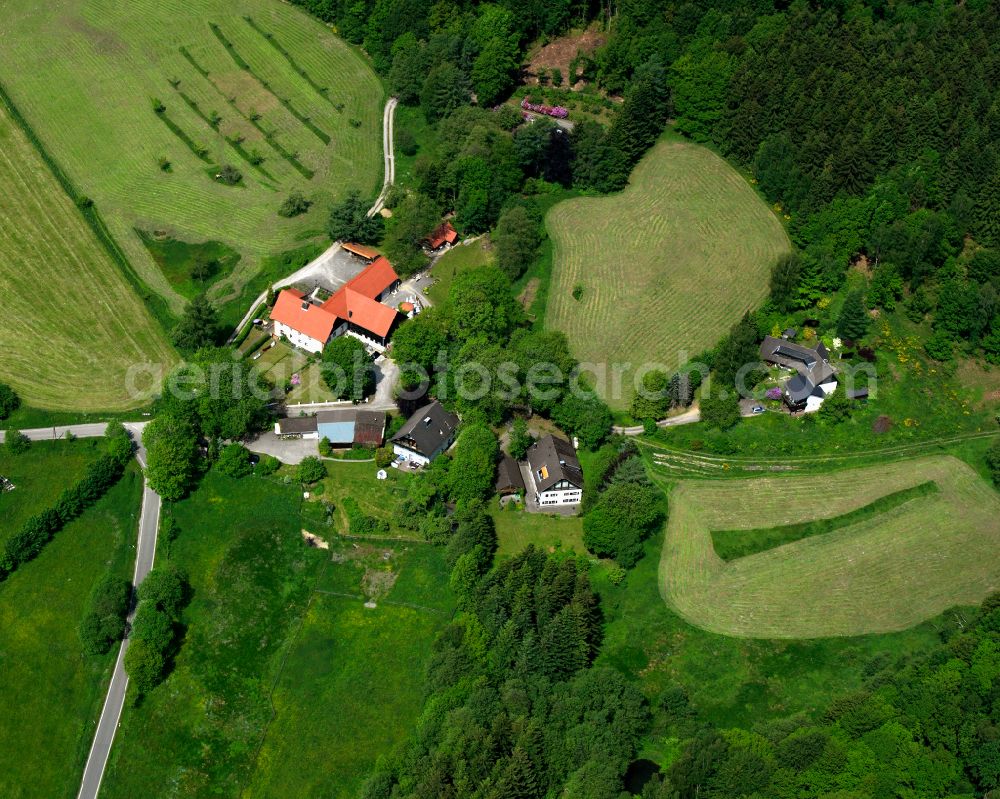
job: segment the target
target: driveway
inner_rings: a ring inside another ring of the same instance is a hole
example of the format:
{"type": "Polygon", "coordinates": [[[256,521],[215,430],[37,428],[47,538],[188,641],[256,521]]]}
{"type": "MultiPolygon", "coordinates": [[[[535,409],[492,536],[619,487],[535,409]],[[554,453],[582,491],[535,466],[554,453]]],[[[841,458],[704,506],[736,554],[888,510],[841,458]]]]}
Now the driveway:
{"type": "Polygon", "coordinates": [[[318,439],[282,439],[272,431],[263,433],[247,445],[248,450],[256,453],[271,455],[286,464],[296,465],[309,456],[318,456],[318,439]]]}

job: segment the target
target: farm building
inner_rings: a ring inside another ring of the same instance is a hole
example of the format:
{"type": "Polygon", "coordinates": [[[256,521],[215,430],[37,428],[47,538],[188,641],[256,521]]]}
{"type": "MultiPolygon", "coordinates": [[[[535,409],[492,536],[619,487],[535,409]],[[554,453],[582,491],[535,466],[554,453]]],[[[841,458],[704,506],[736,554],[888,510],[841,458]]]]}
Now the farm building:
{"type": "Polygon", "coordinates": [[[343,250],[352,254],[368,262],[376,260],[379,256],[378,251],[371,247],[357,243],[345,242],[340,245],[343,250]]]}
{"type": "Polygon", "coordinates": [[[767,336],[762,343],[760,349],[761,360],[790,369],[796,372],[785,384],[782,395],[784,401],[789,410],[811,412],[817,410],[825,398],[837,388],[836,370],[829,362],[829,353],[824,344],[820,341],[814,350],[782,338],[767,336]]]}
{"type": "Polygon", "coordinates": [[[445,221],[438,226],[425,240],[429,249],[433,251],[437,251],[447,246],[454,244],[458,237],[457,233],[450,222],[445,221]]]}
{"type": "Polygon", "coordinates": [[[504,454],[497,468],[497,477],[494,490],[502,497],[519,497],[524,496],[525,486],[518,463],[508,454],[504,454]]]}
{"type": "Polygon", "coordinates": [[[535,500],[539,506],[567,505],[578,504],[582,500],[583,478],[581,466],[571,442],[550,434],[540,439],[528,449],[527,460],[535,494],[535,500]]]}
{"type": "Polygon", "coordinates": [[[378,257],[360,273],[345,284],[325,302],[319,303],[295,289],[287,289],[280,292],[270,315],[273,322],[275,336],[285,338],[295,346],[310,352],[319,353],[330,339],[349,332],[364,340],[384,347],[399,316],[394,309],[381,302],[399,286],[399,279],[389,261],[383,257],[378,257]]]}
{"type": "Polygon", "coordinates": [[[346,408],[320,412],[313,416],[284,418],[275,422],[275,434],[283,436],[294,436],[306,439],[320,439],[325,438],[335,447],[349,447],[353,446],[374,447],[380,446],[384,437],[386,416],[384,412],[346,408]]]}
{"type": "Polygon", "coordinates": [[[417,410],[408,420],[392,439],[393,448],[398,460],[396,466],[401,461],[411,465],[425,466],[450,447],[454,440],[459,420],[457,416],[448,412],[437,400],[417,410]]]}

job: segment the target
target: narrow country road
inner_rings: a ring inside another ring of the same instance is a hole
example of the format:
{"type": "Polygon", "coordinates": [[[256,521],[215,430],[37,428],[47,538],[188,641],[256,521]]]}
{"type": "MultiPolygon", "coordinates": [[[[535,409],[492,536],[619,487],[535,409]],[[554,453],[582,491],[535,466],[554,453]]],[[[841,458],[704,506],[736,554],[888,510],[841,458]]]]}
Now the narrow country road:
{"type": "MultiPolygon", "coordinates": [[[[127,694],[128,678],[122,663],[130,641],[126,637],[121,644],[110,683],[83,774],[78,799],[96,799],[127,694]]],[[[139,525],[133,581],[134,592],[153,568],[161,506],[160,498],[145,481],[139,525]]],[[[146,453],[141,441],[141,434],[146,422],[138,423],[126,423],[125,427],[133,434],[137,444],[136,458],[142,467],[146,467],[146,453]]],[[[127,617],[130,625],[134,616],[135,602],[127,617]]]]}
{"type": "MultiPolygon", "coordinates": [[[[84,770],[78,799],[96,799],[125,700],[129,680],[123,666],[123,659],[129,643],[127,637],[122,643],[117,657],[103,708],[96,729],[93,741],[84,770]]],[[[134,590],[139,586],[153,567],[161,505],[160,497],[144,483],[133,578],[134,590]]],[[[43,441],[64,438],[67,432],[78,438],[103,437],[107,423],[92,423],[21,430],[31,441],[43,441]]],[[[146,467],[146,453],[141,440],[142,432],[148,422],[131,422],[124,425],[132,435],[137,445],[136,457],[142,468],[146,467]]],[[[134,603],[127,620],[131,623],[134,613],[134,603]]],[[[0,442],[5,441],[5,432],[0,429],[0,442]]]]}
{"type": "MultiPolygon", "coordinates": [[[[383,114],[383,130],[384,178],[382,188],[375,202],[366,214],[370,217],[381,211],[384,206],[386,197],[395,179],[394,147],[394,115],[398,100],[392,96],[386,103],[383,114]]],[[[341,242],[335,242],[315,259],[290,275],[274,283],[273,287],[277,289],[288,286],[312,274],[340,248],[341,242]]],[[[252,318],[256,310],[267,299],[267,291],[264,291],[252,302],[245,315],[231,334],[229,342],[233,341],[239,332],[252,318]]]]}

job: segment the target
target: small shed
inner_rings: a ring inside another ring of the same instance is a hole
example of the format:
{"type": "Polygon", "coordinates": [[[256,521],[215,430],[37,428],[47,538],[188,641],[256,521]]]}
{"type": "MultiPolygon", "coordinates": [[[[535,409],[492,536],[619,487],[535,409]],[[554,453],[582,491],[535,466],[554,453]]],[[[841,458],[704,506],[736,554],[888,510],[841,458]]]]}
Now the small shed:
{"type": "Polygon", "coordinates": [[[518,463],[508,454],[504,454],[497,468],[497,478],[495,486],[496,492],[502,497],[518,495],[524,495],[525,487],[518,463]]]}
{"type": "Polygon", "coordinates": [[[370,247],[356,243],[346,242],[341,244],[342,249],[367,261],[373,261],[380,256],[378,251],[370,247]]]}

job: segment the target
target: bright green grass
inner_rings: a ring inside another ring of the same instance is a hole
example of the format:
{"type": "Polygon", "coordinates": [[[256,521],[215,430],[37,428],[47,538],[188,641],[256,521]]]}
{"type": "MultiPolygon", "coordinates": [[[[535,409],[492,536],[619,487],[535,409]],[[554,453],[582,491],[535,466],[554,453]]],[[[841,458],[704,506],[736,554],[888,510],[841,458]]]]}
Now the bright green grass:
{"type": "Polygon", "coordinates": [[[186,298],[191,298],[206,291],[217,282],[229,276],[240,260],[240,254],[222,243],[215,241],[192,243],[168,237],[160,237],[139,230],[138,234],[172,287],[186,298]],[[205,277],[198,277],[194,273],[200,262],[209,265],[205,277]]]}
{"type": "Polygon", "coordinates": [[[0,446],[0,474],[13,482],[16,487],[14,491],[0,493],[0,545],[18,531],[27,518],[52,506],[62,491],[82,479],[88,465],[101,454],[99,439],[82,439],[73,441],[34,442],[28,451],[15,457],[0,446]]]}
{"type": "MultiPolygon", "coordinates": [[[[690,624],[664,603],[658,587],[658,568],[663,539],[662,533],[646,541],[644,557],[620,586],[609,585],[604,568],[592,572],[607,622],[599,664],[611,665],[639,683],[645,694],[653,699],[674,686],[682,686],[690,697],[695,722],[706,721],[719,728],[737,727],[750,728],[761,722],[801,712],[813,717],[824,712],[830,699],[857,688],[876,661],[883,664],[938,643],[936,619],[901,632],[891,634],[805,640],[770,640],[738,638],[712,633],[690,624]]],[[[644,754],[661,762],[675,750],[670,741],[673,735],[685,736],[682,724],[650,733],[644,754]]]]}
{"type": "Polygon", "coordinates": [[[353,187],[373,195],[381,181],[382,85],[362,57],[306,12],[273,0],[206,0],[195,5],[181,1],[120,3],[109,0],[56,0],[41,6],[28,0],[15,0],[6,8],[0,78],[37,134],[83,193],[92,197],[114,236],[148,286],[166,299],[175,313],[182,307],[182,296],[158,268],[134,229],[157,230],[184,241],[220,241],[243,256],[230,279],[218,285],[213,295],[221,299],[236,294],[260,267],[264,258],[323,233],[329,205],[353,187]],[[301,191],[315,202],[309,212],[291,220],[277,216],[277,209],[291,191],[301,191]],[[230,188],[213,179],[217,166],[235,165],[244,174],[242,185],[230,188]],[[250,70],[241,69],[209,24],[215,24],[250,70]],[[260,151],[265,160],[258,170],[240,152],[260,151]],[[167,106],[162,118],[153,112],[153,97],[167,106]],[[207,149],[203,160],[194,153],[187,141],[207,149]],[[206,121],[215,112],[222,118],[216,129],[206,121]],[[170,160],[171,171],[160,170],[159,158],[170,160]],[[291,62],[274,44],[292,54],[291,62]],[[243,18],[251,16],[257,30],[243,18]]]}
{"type": "MultiPolygon", "coordinates": [[[[14,386],[25,402],[37,408],[58,408],[65,411],[121,410],[143,405],[158,381],[136,383],[137,393],[129,392],[126,378],[132,365],[150,362],[159,375],[177,359],[161,330],[27,138],[0,105],[0,220],[0,285],[5,323],[0,326],[0,380],[14,386]]],[[[10,52],[8,30],[0,54],[0,63],[10,52]]]]}
{"type": "Polygon", "coordinates": [[[430,299],[437,305],[447,301],[451,286],[456,276],[465,271],[492,263],[494,258],[492,252],[487,248],[488,240],[484,237],[468,245],[457,245],[439,258],[432,268],[431,274],[435,281],[427,293],[430,299]]]}
{"type": "Polygon", "coordinates": [[[582,539],[582,516],[563,516],[535,513],[528,513],[519,509],[501,510],[495,508],[493,512],[499,544],[498,557],[507,557],[517,554],[531,544],[551,552],[559,551],[570,552],[585,555],[587,551],[582,539]]]}
{"type": "MultiPolygon", "coordinates": [[[[346,533],[349,527],[343,500],[348,497],[353,498],[364,513],[388,521],[392,536],[413,537],[417,534],[398,526],[398,507],[405,493],[404,482],[414,477],[394,469],[386,469],[388,479],[380,481],[376,477],[378,469],[373,462],[353,462],[349,460],[326,460],[327,476],[319,489],[313,489],[310,501],[305,503],[303,513],[309,530],[323,537],[323,530],[332,528],[336,532],[346,533]],[[332,524],[328,524],[324,505],[333,504],[332,524]]],[[[294,468],[284,467],[283,473],[294,474],[294,468]]]]}
{"type": "Polygon", "coordinates": [[[826,534],[881,514],[887,513],[914,499],[938,492],[938,485],[933,482],[927,482],[887,494],[865,505],[837,516],[799,523],[754,529],[711,530],[713,549],[722,560],[729,561],[755,554],[811,536],[826,534]]]}
{"type": "Polygon", "coordinates": [[[816,475],[726,480],[692,480],[680,482],[670,495],[670,512],[660,565],[661,590],[668,605],[694,624],[719,633],[754,638],[806,638],[853,635],[906,629],[957,605],[977,604],[1000,585],[1000,567],[994,553],[1000,538],[1000,495],[964,462],[950,456],[932,456],[816,475]],[[729,562],[721,561],[712,546],[711,529],[753,530],[764,524],[775,527],[838,517],[901,490],[931,481],[937,484],[938,492],[917,497],[890,511],[863,518],[826,535],[812,536],[729,562]]]}
{"type": "MultiPolygon", "coordinates": [[[[0,693],[5,699],[0,735],[0,795],[10,799],[75,797],[117,650],[98,658],[84,655],[76,632],[93,586],[108,570],[130,580],[142,483],[135,465],[101,500],[58,533],[37,558],[25,564],[0,586],[0,693]]],[[[50,473],[52,484],[61,488],[74,480],[65,463],[50,473]]],[[[6,511],[0,511],[0,525],[7,525],[6,511]]]]}
{"type": "MultiPolygon", "coordinates": [[[[422,705],[423,666],[429,657],[434,636],[448,621],[452,606],[442,548],[386,541],[361,543],[363,557],[328,564],[278,679],[273,697],[275,711],[245,797],[325,796],[334,799],[353,799],[380,754],[386,754],[409,735],[422,705]],[[365,570],[391,570],[399,575],[391,590],[379,598],[375,608],[366,608],[361,599],[321,593],[325,590],[361,595],[365,570]]],[[[350,558],[356,556],[355,542],[333,542],[333,551],[350,558]]]]}
{"type": "MultiPolygon", "coordinates": [[[[280,669],[281,656],[304,613],[320,558],[319,551],[303,546],[298,515],[301,500],[297,488],[253,477],[238,481],[210,472],[190,497],[170,507],[180,532],[170,549],[168,560],[188,573],[194,596],[184,613],[185,635],[172,675],[137,706],[126,707],[102,787],[102,797],[237,795],[249,772],[253,756],[272,713],[268,696],[280,669]]],[[[167,556],[160,548],[158,564],[167,556]]]]}
{"type": "Polygon", "coordinates": [[[675,141],[661,141],[638,164],[625,191],[615,196],[578,198],[556,205],[545,218],[553,244],[553,270],[545,314],[545,326],[565,331],[580,361],[609,364],[608,381],[598,380],[598,389],[613,408],[626,408],[633,392],[632,381],[637,365],[657,362],[667,369],[677,368],[682,351],[692,356],[710,347],[746,311],[756,306],[766,295],[770,268],[790,244],[781,225],[738,172],[707,148],[675,141]],[[631,363],[623,372],[622,391],[614,388],[610,363],[631,363]],[[584,287],[580,301],[572,297],[576,285],[584,287]]]}

